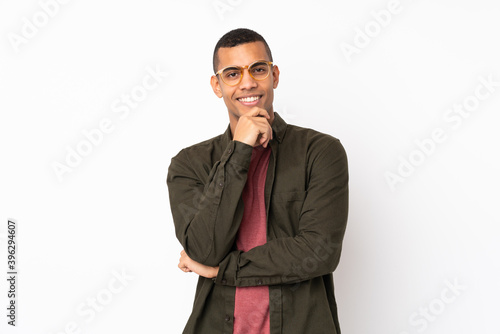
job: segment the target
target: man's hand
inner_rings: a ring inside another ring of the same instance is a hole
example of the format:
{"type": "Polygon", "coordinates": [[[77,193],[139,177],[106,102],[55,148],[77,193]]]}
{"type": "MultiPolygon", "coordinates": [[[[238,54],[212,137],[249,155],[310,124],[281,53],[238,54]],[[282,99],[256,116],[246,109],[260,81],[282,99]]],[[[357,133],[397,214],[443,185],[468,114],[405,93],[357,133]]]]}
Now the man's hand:
{"type": "Polygon", "coordinates": [[[267,147],[268,143],[272,138],[272,128],[268,121],[270,117],[269,113],[264,109],[258,107],[254,107],[248,112],[240,117],[234,131],[233,140],[239,141],[245,143],[254,147],[260,145],[267,147]]]}
{"type": "Polygon", "coordinates": [[[181,255],[178,266],[182,271],[187,272],[193,272],[201,276],[208,278],[212,278],[216,277],[218,273],[219,267],[212,267],[204,265],[193,260],[188,256],[183,249],[180,254],[181,255]]]}

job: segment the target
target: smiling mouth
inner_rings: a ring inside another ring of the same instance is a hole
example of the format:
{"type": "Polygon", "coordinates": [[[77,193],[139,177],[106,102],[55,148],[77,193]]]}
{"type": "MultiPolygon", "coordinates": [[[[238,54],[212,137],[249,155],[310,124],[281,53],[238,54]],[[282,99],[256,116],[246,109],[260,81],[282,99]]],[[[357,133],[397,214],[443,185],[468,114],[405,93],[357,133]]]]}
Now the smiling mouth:
{"type": "Polygon", "coordinates": [[[244,104],[254,104],[260,100],[261,98],[261,96],[252,96],[248,97],[245,97],[236,99],[238,100],[238,101],[244,104]]]}

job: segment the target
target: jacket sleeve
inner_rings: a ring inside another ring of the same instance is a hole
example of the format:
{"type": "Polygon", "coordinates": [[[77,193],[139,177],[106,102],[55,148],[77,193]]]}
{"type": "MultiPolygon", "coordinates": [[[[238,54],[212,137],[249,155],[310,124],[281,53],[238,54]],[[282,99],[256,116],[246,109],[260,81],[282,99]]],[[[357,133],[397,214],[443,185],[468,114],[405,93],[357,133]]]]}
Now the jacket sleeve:
{"type": "Polygon", "coordinates": [[[336,138],[317,154],[311,167],[309,181],[299,220],[299,229],[297,235],[269,240],[266,244],[253,248],[247,252],[233,251],[226,256],[219,266],[219,272],[215,280],[216,284],[236,286],[245,286],[268,285],[288,283],[295,283],[307,280],[333,272],[339,263],[342,243],[347,223],[348,209],[348,168],[346,154],[343,147],[336,138]]]}
{"type": "Polygon", "coordinates": [[[217,266],[231,250],[241,221],[243,209],[237,209],[244,204],[240,199],[247,178],[247,174],[252,152],[252,146],[236,141],[231,141],[223,153],[221,159],[212,166],[208,176],[202,166],[194,165],[190,159],[190,155],[197,152],[188,152],[186,148],[173,158],[168,170],[167,181],[171,209],[177,238],[190,258],[200,263],[211,266],[217,266]]]}

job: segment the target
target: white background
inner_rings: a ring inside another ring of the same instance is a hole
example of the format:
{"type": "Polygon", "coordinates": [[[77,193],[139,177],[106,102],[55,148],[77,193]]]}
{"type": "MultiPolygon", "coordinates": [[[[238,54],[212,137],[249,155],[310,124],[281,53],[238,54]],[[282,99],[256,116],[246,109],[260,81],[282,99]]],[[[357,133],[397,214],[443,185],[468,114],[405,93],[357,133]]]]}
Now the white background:
{"type": "Polygon", "coordinates": [[[259,0],[157,1],[68,1],[52,8],[52,17],[44,13],[40,1],[0,1],[0,221],[1,278],[6,276],[6,242],[7,218],[15,218],[18,223],[18,327],[6,326],[7,281],[0,279],[0,333],[181,333],[190,313],[196,284],[195,274],[184,274],[177,267],[181,247],[175,237],[165,181],[170,160],[181,148],[222,133],[228,125],[227,109],[209,88],[213,47],[222,35],[233,28],[249,27],[266,37],[282,75],[273,106],[287,122],[316,129],[340,138],[348,154],[350,169],[350,213],[341,262],[334,275],[342,331],[347,334],[500,333],[498,322],[500,290],[499,165],[500,47],[500,4],[493,0],[402,0],[383,26],[375,20],[376,13],[391,6],[389,1],[263,1],[259,0]],[[108,119],[114,128],[93,145],[89,154],[59,180],[52,165],[64,164],[69,151],[86,140],[82,132],[97,128],[103,119],[108,119]],[[128,115],[114,112],[112,105],[124,95],[139,90],[148,68],[169,73],[128,115]],[[450,107],[472,101],[481,77],[498,83],[468,116],[452,122],[445,119],[450,107]],[[419,164],[391,187],[385,176],[388,172],[397,174],[402,160],[411,158],[419,164]],[[427,147],[428,154],[420,153],[416,141],[427,140],[438,127],[447,139],[427,147]],[[89,302],[93,297],[102,302],[91,320],[89,302]],[[113,280],[120,271],[131,277],[123,283],[113,280]],[[357,53],[346,55],[340,46],[357,47],[357,53]],[[358,31],[367,29],[372,36],[367,42],[358,31]],[[35,24],[36,31],[27,29],[28,21],[35,24]]]}

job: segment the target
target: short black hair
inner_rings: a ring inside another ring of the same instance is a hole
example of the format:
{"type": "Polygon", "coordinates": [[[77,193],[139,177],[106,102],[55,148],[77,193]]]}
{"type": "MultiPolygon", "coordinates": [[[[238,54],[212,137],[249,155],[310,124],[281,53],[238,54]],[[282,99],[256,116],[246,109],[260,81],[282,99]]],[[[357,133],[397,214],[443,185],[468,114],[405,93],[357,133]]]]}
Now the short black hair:
{"type": "Polygon", "coordinates": [[[214,50],[213,59],[213,69],[216,74],[219,63],[218,50],[221,48],[228,48],[237,46],[243,44],[260,41],[264,43],[267,55],[269,56],[269,60],[273,62],[272,54],[268,44],[262,36],[256,32],[252,30],[244,28],[240,28],[230,31],[222,36],[216,45],[214,50]]]}

